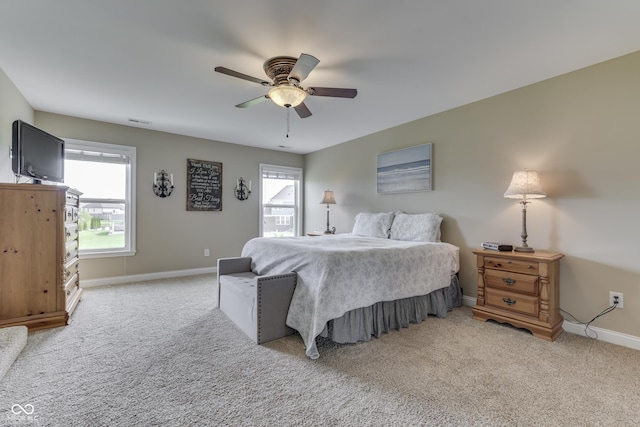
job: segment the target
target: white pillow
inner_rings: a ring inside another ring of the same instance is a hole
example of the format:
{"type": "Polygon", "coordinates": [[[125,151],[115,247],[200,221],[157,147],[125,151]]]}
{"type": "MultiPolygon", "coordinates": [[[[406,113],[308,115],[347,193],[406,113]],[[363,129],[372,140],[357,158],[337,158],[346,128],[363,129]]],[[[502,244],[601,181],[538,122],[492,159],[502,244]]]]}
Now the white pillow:
{"type": "Polygon", "coordinates": [[[388,238],[390,229],[392,225],[394,214],[393,212],[383,213],[364,213],[362,212],[355,216],[355,223],[352,231],[352,235],[370,237],[388,238]]]}
{"type": "Polygon", "coordinates": [[[440,233],[440,226],[443,218],[436,214],[431,213],[421,214],[410,214],[398,213],[395,217],[392,224],[390,234],[390,238],[395,240],[425,242],[434,242],[439,241],[440,233]]]}

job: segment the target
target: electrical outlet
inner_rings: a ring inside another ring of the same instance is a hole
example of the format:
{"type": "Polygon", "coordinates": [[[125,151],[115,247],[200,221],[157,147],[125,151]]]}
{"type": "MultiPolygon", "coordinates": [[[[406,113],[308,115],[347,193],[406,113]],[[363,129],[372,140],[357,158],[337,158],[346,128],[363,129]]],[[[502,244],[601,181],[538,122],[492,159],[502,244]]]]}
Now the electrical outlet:
{"type": "Polygon", "coordinates": [[[609,296],[609,302],[610,306],[614,305],[615,304],[617,298],[617,304],[616,308],[618,308],[622,309],[623,307],[623,293],[619,292],[614,292],[610,291],[609,296]]]}
{"type": "Polygon", "coordinates": [[[206,257],[210,256],[210,252],[209,249],[204,249],[204,256],[206,257]]]}

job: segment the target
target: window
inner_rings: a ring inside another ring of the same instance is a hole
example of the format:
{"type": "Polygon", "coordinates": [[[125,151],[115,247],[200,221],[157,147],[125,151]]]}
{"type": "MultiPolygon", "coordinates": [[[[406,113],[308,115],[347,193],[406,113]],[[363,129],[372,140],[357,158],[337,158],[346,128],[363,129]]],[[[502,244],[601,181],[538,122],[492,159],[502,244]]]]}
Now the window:
{"type": "Polygon", "coordinates": [[[276,218],[276,225],[291,225],[291,216],[282,215],[278,215],[276,218]]]}
{"type": "Polygon", "coordinates": [[[80,198],[79,235],[79,249],[82,256],[86,258],[135,255],[135,183],[136,147],[67,139],[65,139],[65,185],[77,189],[83,193],[80,198]]]}
{"type": "Polygon", "coordinates": [[[280,166],[260,164],[260,196],[261,200],[260,219],[260,235],[264,237],[289,236],[300,236],[302,227],[301,220],[302,180],[302,169],[280,166]]]}

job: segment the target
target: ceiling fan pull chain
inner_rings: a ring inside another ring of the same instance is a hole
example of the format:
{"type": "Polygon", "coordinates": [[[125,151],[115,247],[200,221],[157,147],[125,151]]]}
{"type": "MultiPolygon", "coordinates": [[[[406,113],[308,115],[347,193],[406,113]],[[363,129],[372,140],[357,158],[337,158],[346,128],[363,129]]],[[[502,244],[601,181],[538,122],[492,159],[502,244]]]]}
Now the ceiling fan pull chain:
{"type": "Polygon", "coordinates": [[[287,127],[286,138],[289,138],[290,124],[290,108],[288,107],[286,108],[287,114],[287,127]]]}

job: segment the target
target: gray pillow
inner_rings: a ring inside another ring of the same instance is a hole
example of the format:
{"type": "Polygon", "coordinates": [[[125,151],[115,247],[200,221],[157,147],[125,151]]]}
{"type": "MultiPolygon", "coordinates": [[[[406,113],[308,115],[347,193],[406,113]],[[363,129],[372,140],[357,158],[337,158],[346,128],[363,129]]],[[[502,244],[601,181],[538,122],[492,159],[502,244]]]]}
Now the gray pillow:
{"type": "Polygon", "coordinates": [[[393,211],[386,213],[359,213],[355,218],[355,223],[352,231],[352,235],[369,237],[388,238],[394,215],[393,211]]]}
{"type": "Polygon", "coordinates": [[[443,218],[436,214],[431,213],[419,214],[412,214],[398,213],[395,217],[392,224],[390,232],[390,238],[395,240],[425,242],[434,242],[439,241],[440,231],[440,226],[443,218]]]}

